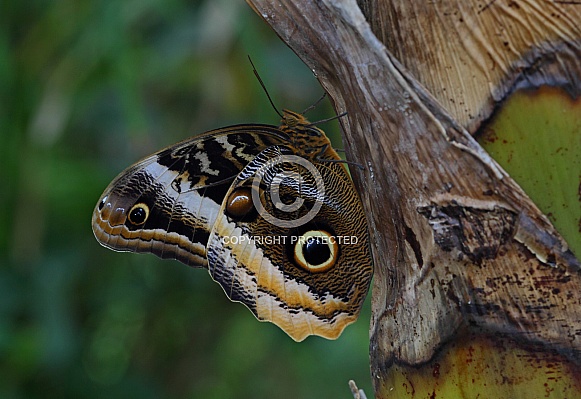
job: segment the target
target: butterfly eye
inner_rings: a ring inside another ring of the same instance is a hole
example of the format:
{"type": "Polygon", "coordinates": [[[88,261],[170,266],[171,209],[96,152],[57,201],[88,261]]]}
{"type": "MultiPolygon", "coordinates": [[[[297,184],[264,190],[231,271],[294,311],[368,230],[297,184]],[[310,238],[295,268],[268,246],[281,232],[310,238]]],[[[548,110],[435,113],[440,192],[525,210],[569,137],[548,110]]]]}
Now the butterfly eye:
{"type": "Polygon", "coordinates": [[[149,215],[149,207],[144,203],[138,203],[132,207],[128,215],[128,218],[131,223],[135,225],[140,225],[144,223],[147,219],[149,215]]]}
{"type": "Polygon", "coordinates": [[[229,216],[235,219],[240,219],[254,212],[254,207],[252,197],[252,192],[250,188],[245,187],[241,187],[234,190],[228,197],[225,209],[229,216]]]}
{"type": "Polygon", "coordinates": [[[324,230],[312,230],[305,233],[297,239],[294,249],[294,259],[297,264],[304,269],[311,272],[323,272],[328,270],[336,264],[339,252],[339,247],[336,238],[324,230]]]}

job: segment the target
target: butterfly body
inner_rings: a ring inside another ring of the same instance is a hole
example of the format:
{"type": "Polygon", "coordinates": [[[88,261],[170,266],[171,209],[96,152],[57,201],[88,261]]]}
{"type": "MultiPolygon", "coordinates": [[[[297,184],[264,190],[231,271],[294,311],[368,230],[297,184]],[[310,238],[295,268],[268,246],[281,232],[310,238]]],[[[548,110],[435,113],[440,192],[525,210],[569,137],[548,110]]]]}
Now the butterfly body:
{"type": "Polygon", "coordinates": [[[298,342],[312,334],[335,339],[346,326],[356,320],[369,286],[372,271],[365,218],[356,192],[345,168],[322,131],[309,123],[299,114],[285,110],[282,124],[278,127],[267,125],[238,125],[209,132],[169,147],[144,159],[120,174],[105,191],[93,214],[93,230],[100,244],[117,251],[150,252],[162,258],[172,258],[191,266],[207,268],[212,278],[220,284],[230,299],[245,304],[258,319],[274,322],[298,342]],[[335,242],[345,239],[349,244],[335,242]]]}

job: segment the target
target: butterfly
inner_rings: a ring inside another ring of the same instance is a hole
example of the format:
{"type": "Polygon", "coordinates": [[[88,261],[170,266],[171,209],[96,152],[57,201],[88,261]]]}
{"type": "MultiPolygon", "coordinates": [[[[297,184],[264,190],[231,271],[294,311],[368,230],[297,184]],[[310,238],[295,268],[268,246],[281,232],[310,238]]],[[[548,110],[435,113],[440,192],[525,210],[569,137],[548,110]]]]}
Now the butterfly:
{"type": "Polygon", "coordinates": [[[175,259],[189,266],[207,269],[214,280],[219,283],[230,300],[243,303],[259,320],[273,322],[295,340],[301,341],[311,334],[335,340],[346,326],[357,320],[373,275],[366,219],[358,196],[345,166],[322,130],[313,125],[300,113],[284,110],[280,126],[257,124],[236,125],[211,131],[170,146],[134,164],[117,176],[105,190],[94,210],[91,224],[96,238],[104,246],[117,251],[152,253],[164,259],[175,259]]]}

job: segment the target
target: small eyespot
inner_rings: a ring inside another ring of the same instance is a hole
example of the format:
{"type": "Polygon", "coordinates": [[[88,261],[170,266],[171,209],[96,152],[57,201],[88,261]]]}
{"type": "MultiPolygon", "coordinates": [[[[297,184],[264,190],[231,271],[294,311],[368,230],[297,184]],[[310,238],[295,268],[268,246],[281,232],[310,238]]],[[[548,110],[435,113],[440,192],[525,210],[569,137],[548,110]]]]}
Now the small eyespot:
{"type": "Polygon", "coordinates": [[[99,202],[98,206],[98,210],[101,211],[103,208],[108,198],[108,196],[104,196],[100,202],[99,202]]]}
{"type": "Polygon", "coordinates": [[[137,225],[142,225],[148,219],[149,213],[149,207],[144,203],[139,203],[134,205],[131,209],[128,214],[128,219],[132,224],[137,225]]]}
{"type": "Polygon", "coordinates": [[[335,237],[326,231],[322,230],[310,230],[298,238],[294,248],[294,259],[297,264],[304,269],[310,272],[323,272],[328,270],[336,264],[339,253],[339,246],[335,237]]]}
{"type": "Polygon", "coordinates": [[[230,195],[228,196],[225,208],[226,213],[231,217],[238,220],[253,214],[255,209],[253,204],[252,193],[251,188],[245,187],[239,187],[241,188],[234,189],[230,195]]]}

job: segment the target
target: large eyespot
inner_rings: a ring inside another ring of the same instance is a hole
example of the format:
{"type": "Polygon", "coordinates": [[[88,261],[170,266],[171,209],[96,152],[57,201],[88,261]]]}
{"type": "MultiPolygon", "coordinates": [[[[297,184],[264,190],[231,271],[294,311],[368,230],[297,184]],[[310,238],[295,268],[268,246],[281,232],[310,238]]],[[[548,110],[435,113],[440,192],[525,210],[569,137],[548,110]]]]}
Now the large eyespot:
{"type": "Polygon", "coordinates": [[[324,230],[310,230],[298,237],[294,249],[294,259],[297,264],[304,269],[310,272],[323,272],[328,270],[335,265],[339,254],[339,246],[336,237],[324,230]]]}
{"type": "Polygon", "coordinates": [[[149,207],[144,203],[139,203],[134,205],[131,209],[128,214],[128,219],[132,224],[137,225],[142,225],[147,219],[149,215],[149,207]]]}
{"type": "Polygon", "coordinates": [[[239,187],[241,188],[234,189],[227,199],[225,210],[228,215],[234,219],[238,220],[243,218],[254,214],[255,209],[253,204],[251,188],[245,187],[239,187]]]}

